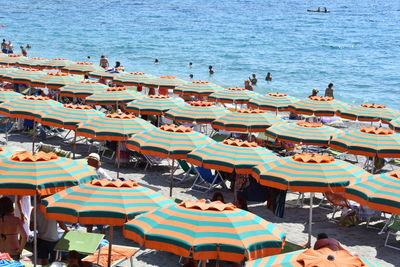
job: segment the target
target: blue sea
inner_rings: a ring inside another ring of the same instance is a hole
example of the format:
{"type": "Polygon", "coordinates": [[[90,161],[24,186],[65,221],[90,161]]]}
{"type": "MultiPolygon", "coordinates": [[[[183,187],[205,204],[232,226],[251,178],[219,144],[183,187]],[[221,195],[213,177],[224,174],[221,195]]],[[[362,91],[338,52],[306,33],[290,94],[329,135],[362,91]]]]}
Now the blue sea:
{"type": "Polygon", "coordinates": [[[99,0],[46,0],[18,0],[4,3],[0,15],[0,37],[13,41],[15,46],[28,43],[33,47],[28,52],[30,56],[39,56],[48,58],[63,57],[76,61],[87,61],[87,57],[96,64],[100,56],[105,53],[112,63],[119,59],[128,71],[142,71],[156,75],[174,75],[189,80],[189,74],[193,74],[195,80],[206,79],[224,86],[243,86],[243,81],[255,72],[260,80],[254,90],[264,93],[274,91],[285,92],[297,97],[307,97],[313,88],[318,88],[322,94],[328,83],[333,82],[336,98],[352,103],[374,103],[385,104],[393,108],[399,108],[400,76],[400,0],[332,1],[267,0],[153,0],[145,1],[129,0],[109,1],[99,0]],[[330,13],[313,13],[306,10],[327,7],[330,13]],[[271,72],[273,80],[268,84],[264,79],[267,72],[271,72]],[[208,65],[214,66],[215,73],[212,77],[208,73],[208,65]],[[155,58],[159,59],[159,65],[152,64],[155,58]],[[188,62],[193,62],[193,68],[188,67],[188,62]]]}

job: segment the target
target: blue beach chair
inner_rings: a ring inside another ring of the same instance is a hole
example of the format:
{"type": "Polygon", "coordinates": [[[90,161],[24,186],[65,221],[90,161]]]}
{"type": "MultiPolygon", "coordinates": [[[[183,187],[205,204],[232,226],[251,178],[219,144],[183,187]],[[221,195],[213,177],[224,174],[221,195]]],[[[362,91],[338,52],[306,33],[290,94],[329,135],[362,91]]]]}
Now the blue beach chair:
{"type": "Polygon", "coordinates": [[[219,172],[217,170],[213,175],[212,170],[201,167],[195,167],[194,169],[197,173],[196,179],[190,189],[195,191],[202,192],[207,192],[219,185],[220,185],[225,188],[225,181],[219,172]]]}

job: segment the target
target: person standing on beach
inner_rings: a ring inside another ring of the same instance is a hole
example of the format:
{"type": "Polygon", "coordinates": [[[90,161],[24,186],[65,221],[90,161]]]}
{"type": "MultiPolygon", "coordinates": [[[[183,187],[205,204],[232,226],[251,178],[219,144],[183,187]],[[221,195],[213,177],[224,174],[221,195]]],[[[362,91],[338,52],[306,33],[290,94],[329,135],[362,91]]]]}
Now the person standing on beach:
{"type": "Polygon", "coordinates": [[[251,78],[250,76],[249,79],[252,85],[256,85],[257,84],[257,80],[258,80],[256,76],[257,75],[253,73],[251,78]]]}
{"type": "Polygon", "coordinates": [[[22,55],[26,57],[27,57],[27,53],[26,49],[22,46],[20,46],[21,52],[22,55]]]}
{"type": "Polygon", "coordinates": [[[271,73],[269,72],[268,72],[265,79],[267,82],[272,81],[271,73]]]}
{"type": "Polygon", "coordinates": [[[215,72],[212,65],[210,65],[209,68],[209,74],[211,75],[215,73],[215,72]]]}
{"type": "Polygon", "coordinates": [[[8,51],[8,46],[5,39],[3,39],[3,43],[2,41],[1,46],[2,52],[6,54],[8,51]]]}
{"type": "Polygon", "coordinates": [[[27,234],[23,227],[23,223],[20,218],[14,215],[14,202],[9,198],[4,196],[0,198],[0,252],[9,253],[11,257],[15,260],[19,260],[21,253],[25,246],[27,239],[27,234]]]}
{"type": "Polygon", "coordinates": [[[105,55],[101,55],[100,61],[99,64],[102,68],[107,69],[109,68],[109,63],[108,59],[105,55]]]}
{"type": "Polygon", "coordinates": [[[325,90],[325,97],[330,97],[334,98],[333,89],[333,83],[329,83],[327,88],[325,90]]]}

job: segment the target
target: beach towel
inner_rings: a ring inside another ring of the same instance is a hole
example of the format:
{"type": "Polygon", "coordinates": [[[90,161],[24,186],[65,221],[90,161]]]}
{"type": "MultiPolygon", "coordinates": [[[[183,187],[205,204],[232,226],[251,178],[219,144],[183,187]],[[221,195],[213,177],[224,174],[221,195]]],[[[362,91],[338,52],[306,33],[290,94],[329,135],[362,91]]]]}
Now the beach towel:
{"type": "MultiPolygon", "coordinates": [[[[112,249],[111,262],[114,262],[123,259],[128,259],[132,257],[139,249],[130,247],[116,246],[112,246],[112,249]]],[[[100,250],[100,257],[98,265],[103,267],[107,267],[108,255],[108,251],[109,247],[108,245],[103,247],[100,250]]],[[[94,254],[87,257],[83,259],[83,262],[96,263],[97,263],[99,254],[97,250],[94,254]]]]}

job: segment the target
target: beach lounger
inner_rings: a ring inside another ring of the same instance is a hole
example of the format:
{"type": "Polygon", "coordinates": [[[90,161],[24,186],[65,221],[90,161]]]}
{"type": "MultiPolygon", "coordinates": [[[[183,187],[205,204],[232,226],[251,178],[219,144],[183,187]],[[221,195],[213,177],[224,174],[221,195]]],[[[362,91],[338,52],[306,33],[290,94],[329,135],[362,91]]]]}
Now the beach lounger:
{"type": "Polygon", "coordinates": [[[143,154],[143,155],[147,162],[144,171],[145,169],[146,171],[149,166],[152,167],[161,165],[163,158],[159,157],[152,156],[143,154]]]}
{"type": "Polygon", "coordinates": [[[328,148],[325,152],[333,156],[334,158],[342,160],[350,161],[356,163],[358,163],[358,155],[348,154],[348,152],[343,152],[330,148],[328,148]],[[354,156],[354,160],[350,160],[347,156],[349,155],[353,155],[354,156]]]}
{"type": "Polygon", "coordinates": [[[4,133],[5,135],[5,142],[3,141],[0,142],[1,143],[6,145],[8,142],[8,135],[14,128],[15,124],[15,120],[7,117],[3,116],[0,115],[0,133],[4,133]]]}
{"type": "Polygon", "coordinates": [[[178,159],[177,162],[178,162],[178,166],[177,169],[180,167],[184,172],[185,173],[178,175],[180,176],[173,176],[176,181],[182,182],[186,181],[191,175],[195,175],[197,174],[195,170],[194,169],[193,165],[189,165],[187,161],[182,159],[178,159]]]}
{"type": "MultiPolygon", "coordinates": [[[[392,216],[391,220],[388,225],[387,227],[389,230],[386,237],[384,246],[398,250],[400,250],[400,247],[398,247],[388,244],[388,243],[390,236],[394,236],[397,238],[399,235],[400,237],[400,215],[396,215],[392,216]]],[[[397,242],[399,242],[398,240],[397,242]]]]}
{"type": "MultiPolygon", "coordinates": [[[[129,259],[131,267],[134,267],[132,257],[138,252],[139,248],[117,245],[112,245],[111,252],[111,267],[116,266],[125,265],[124,262],[129,259]]],[[[83,262],[88,263],[94,264],[98,265],[102,267],[108,267],[108,252],[109,246],[107,245],[101,248],[94,253],[82,259],[83,262]]]]}
{"type": "Polygon", "coordinates": [[[326,198],[332,206],[333,208],[332,213],[331,220],[336,221],[337,221],[335,218],[335,214],[339,211],[341,211],[342,215],[343,213],[351,208],[350,204],[347,199],[343,197],[343,194],[337,193],[333,193],[328,191],[324,194],[326,198]]]}
{"type": "Polygon", "coordinates": [[[35,151],[52,152],[61,157],[71,158],[72,154],[72,152],[61,149],[61,148],[62,147],[48,144],[45,144],[41,142],[36,145],[35,151]]]}
{"type": "Polygon", "coordinates": [[[217,171],[213,174],[211,170],[201,167],[195,167],[194,169],[197,173],[196,179],[190,189],[191,190],[201,192],[207,192],[216,187],[219,185],[225,187],[225,181],[219,172],[217,171]]]}

